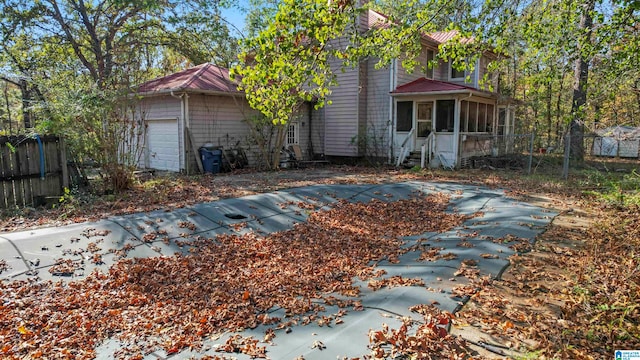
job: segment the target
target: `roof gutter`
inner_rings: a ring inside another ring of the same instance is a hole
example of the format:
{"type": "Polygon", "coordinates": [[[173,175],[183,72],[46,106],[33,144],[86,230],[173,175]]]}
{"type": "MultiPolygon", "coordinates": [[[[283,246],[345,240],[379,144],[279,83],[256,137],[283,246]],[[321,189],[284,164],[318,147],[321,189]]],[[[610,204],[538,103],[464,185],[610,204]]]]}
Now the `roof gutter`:
{"type": "Polygon", "coordinates": [[[189,93],[193,93],[209,95],[228,96],[236,96],[240,95],[244,96],[246,94],[241,91],[236,91],[232,92],[226,91],[204,90],[191,90],[179,88],[172,89],[165,89],[157,91],[140,92],[133,94],[134,96],[149,97],[157,96],[170,95],[176,98],[175,92],[180,92],[184,94],[189,93]]]}

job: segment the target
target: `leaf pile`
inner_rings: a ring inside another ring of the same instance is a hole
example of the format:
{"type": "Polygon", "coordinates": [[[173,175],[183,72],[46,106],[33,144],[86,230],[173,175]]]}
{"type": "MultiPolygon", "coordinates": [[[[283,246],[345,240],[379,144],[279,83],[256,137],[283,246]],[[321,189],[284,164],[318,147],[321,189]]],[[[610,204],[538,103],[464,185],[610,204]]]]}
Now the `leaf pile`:
{"type": "MultiPolygon", "coordinates": [[[[90,358],[95,356],[95,347],[108,338],[117,338],[127,346],[115,356],[123,358],[135,358],[161,348],[171,354],[186,348],[201,349],[203,339],[225,331],[236,331],[264,324],[287,330],[290,325],[319,321],[341,323],[342,312],[330,318],[315,316],[316,312],[324,309],[323,303],[362,309],[360,303],[354,300],[337,300],[331,293],[356,296],[360,289],[352,282],[356,276],[366,281],[382,274],[373,270],[371,263],[385,259],[393,262],[406,251],[398,237],[430,232],[443,232],[462,223],[466,216],[444,213],[449,199],[443,195],[432,195],[391,202],[373,200],[368,204],[339,202],[331,210],[312,213],[306,223],[296,225],[293,229],[264,236],[251,233],[243,235],[220,235],[214,240],[196,237],[190,242],[195,249],[187,255],[122,260],[112,266],[107,273],[94,272],[85,279],[73,282],[37,283],[32,281],[0,282],[0,354],[10,358],[90,358]],[[269,310],[282,307],[286,313],[287,321],[269,316],[269,310]],[[405,216],[407,209],[411,209],[412,217],[405,216]]],[[[243,340],[242,344],[226,343],[232,349],[246,349],[254,356],[262,356],[264,350],[253,342],[243,340]]],[[[404,284],[403,279],[392,279],[384,285],[404,284]]]]}
{"type": "Polygon", "coordinates": [[[410,309],[422,315],[423,319],[414,330],[413,326],[417,323],[409,318],[403,318],[403,324],[397,329],[391,329],[385,324],[381,330],[371,331],[369,335],[370,339],[371,355],[373,359],[393,359],[400,358],[423,359],[460,359],[467,358],[469,354],[465,341],[451,336],[446,329],[454,317],[451,313],[442,311],[431,305],[418,305],[410,309]]]}

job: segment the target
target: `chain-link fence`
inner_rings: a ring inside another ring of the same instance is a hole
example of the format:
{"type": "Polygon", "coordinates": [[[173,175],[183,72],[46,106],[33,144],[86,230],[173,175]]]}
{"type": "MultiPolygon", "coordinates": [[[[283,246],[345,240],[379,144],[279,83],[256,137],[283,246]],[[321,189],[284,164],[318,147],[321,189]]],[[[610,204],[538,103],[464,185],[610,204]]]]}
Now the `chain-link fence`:
{"type": "Polygon", "coordinates": [[[572,138],[571,134],[566,134],[563,140],[563,167],[562,174],[563,178],[567,179],[572,171],[588,169],[611,172],[631,172],[638,169],[640,153],[640,138],[611,136],[605,136],[597,134],[586,134],[578,138],[572,138]],[[580,159],[579,154],[582,150],[583,156],[582,162],[580,159]]]}
{"type": "Polygon", "coordinates": [[[572,140],[569,134],[565,135],[558,144],[547,145],[547,138],[534,134],[497,135],[485,134],[461,135],[460,148],[461,168],[521,169],[530,174],[542,174],[561,177],[568,179],[572,172],[595,170],[609,172],[620,172],[624,173],[637,172],[640,165],[640,130],[625,135],[614,133],[610,136],[591,132],[583,135],[581,140],[576,138],[572,140]],[[583,161],[579,161],[576,155],[581,149],[583,156],[583,161]]]}

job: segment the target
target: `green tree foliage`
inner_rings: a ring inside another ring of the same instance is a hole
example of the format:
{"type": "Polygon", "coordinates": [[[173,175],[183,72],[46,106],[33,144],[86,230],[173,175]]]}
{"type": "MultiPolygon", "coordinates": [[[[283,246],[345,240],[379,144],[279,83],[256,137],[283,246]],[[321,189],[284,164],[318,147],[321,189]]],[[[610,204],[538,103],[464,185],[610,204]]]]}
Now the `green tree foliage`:
{"type": "Polygon", "coordinates": [[[348,47],[342,45],[339,39],[355,37],[357,28],[355,21],[360,10],[353,1],[299,0],[283,0],[273,20],[254,37],[247,38],[243,43],[244,50],[239,57],[241,64],[235,67],[232,74],[240,81],[240,88],[245,91],[249,105],[263,114],[265,118],[275,126],[276,136],[273,156],[269,156],[267,148],[262,149],[265,159],[270,159],[270,168],[276,168],[279,163],[279,152],[284,142],[288,122],[301,108],[305,102],[315,102],[317,107],[321,107],[330,91],[329,87],[336,84],[334,72],[342,66],[341,61],[348,60],[352,53],[348,47]],[[331,59],[337,59],[332,69],[331,59]]]}
{"type": "Polygon", "coordinates": [[[220,7],[229,5],[222,1],[141,1],[109,0],[95,1],[73,0],[64,1],[50,0],[31,2],[5,0],[0,3],[1,28],[0,71],[5,82],[12,81],[22,90],[24,122],[33,110],[40,121],[28,125],[36,125],[38,130],[67,136],[68,143],[78,158],[95,160],[104,169],[108,186],[116,190],[130,185],[132,171],[137,164],[142,143],[134,140],[141,134],[140,114],[133,113],[133,99],[129,95],[135,85],[163,73],[162,66],[167,65],[167,72],[189,64],[209,61],[227,66],[234,60],[236,41],[230,35],[220,15],[220,7]]]}
{"type": "Polygon", "coordinates": [[[245,24],[245,32],[248,37],[253,37],[259,34],[262,30],[266,29],[278,10],[281,0],[249,0],[245,24]]]}

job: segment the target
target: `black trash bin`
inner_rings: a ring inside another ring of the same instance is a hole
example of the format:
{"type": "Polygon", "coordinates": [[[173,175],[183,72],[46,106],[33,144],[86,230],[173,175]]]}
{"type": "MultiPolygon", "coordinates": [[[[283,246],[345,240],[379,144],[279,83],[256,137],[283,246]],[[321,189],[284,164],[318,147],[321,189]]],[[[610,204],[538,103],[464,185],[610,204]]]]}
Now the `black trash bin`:
{"type": "Polygon", "coordinates": [[[218,149],[209,149],[202,146],[199,150],[201,157],[203,168],[205,173],[219,173],[221,169],[222,157],[222,150],[218,149]]]}

